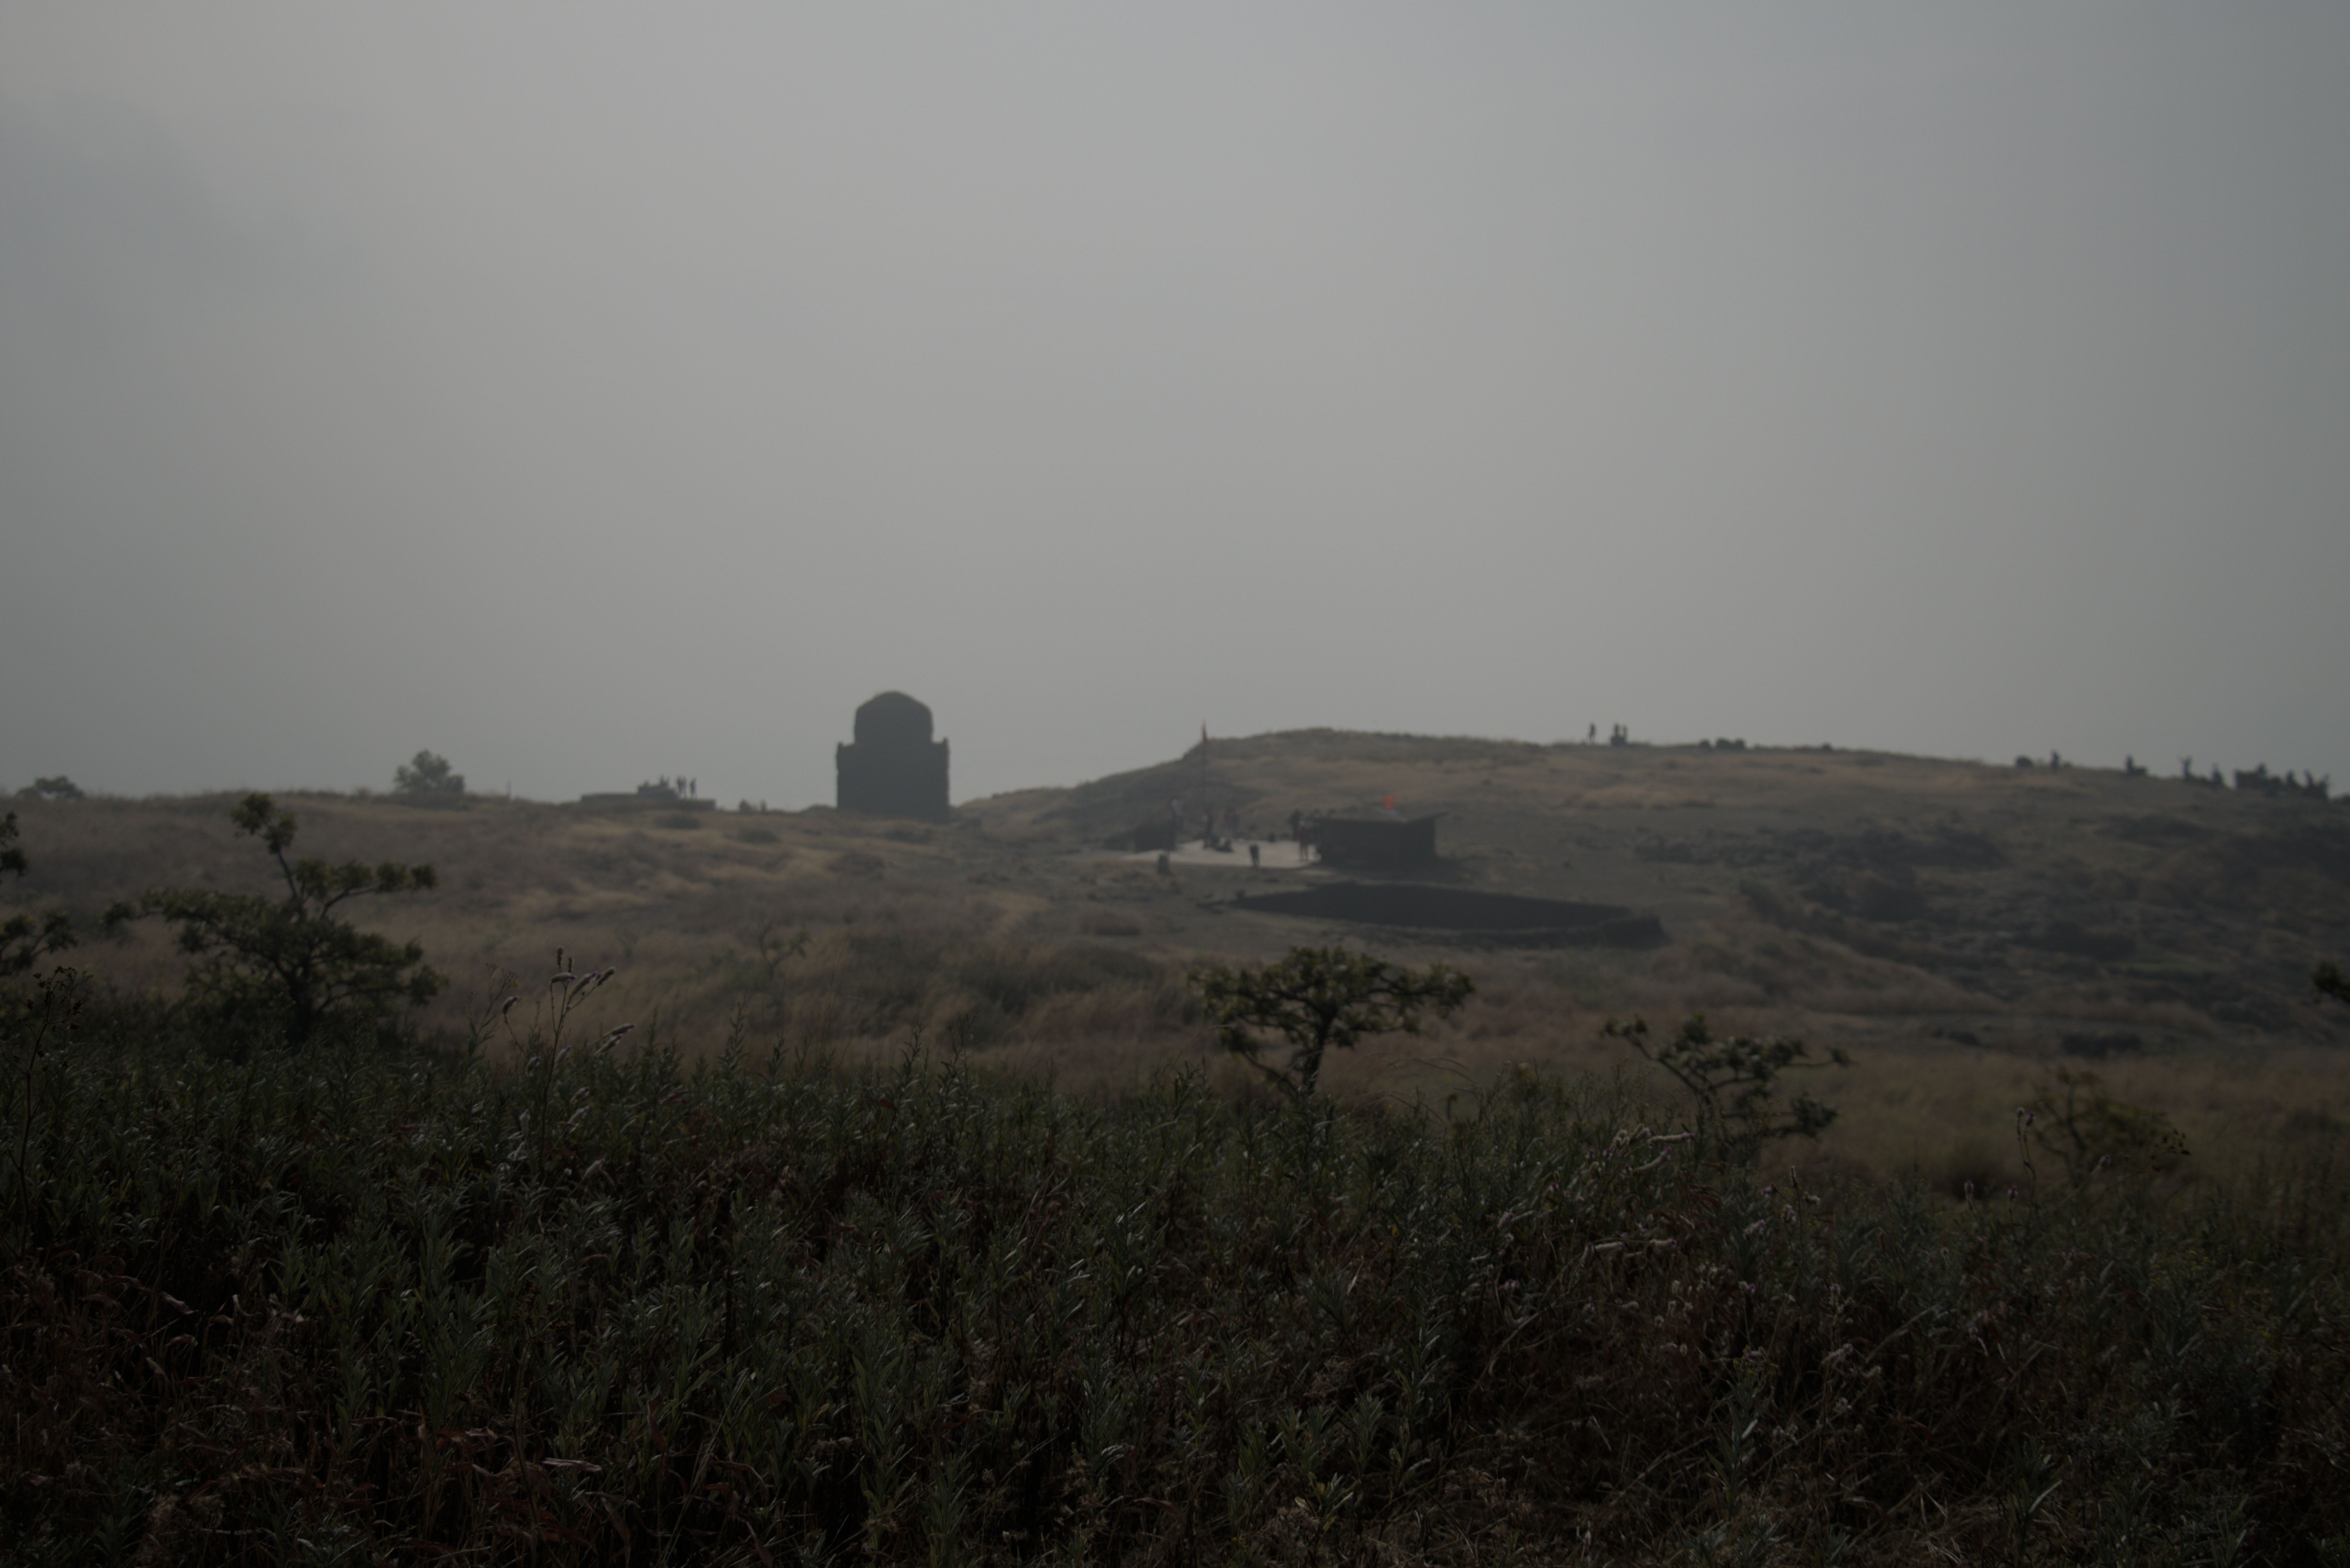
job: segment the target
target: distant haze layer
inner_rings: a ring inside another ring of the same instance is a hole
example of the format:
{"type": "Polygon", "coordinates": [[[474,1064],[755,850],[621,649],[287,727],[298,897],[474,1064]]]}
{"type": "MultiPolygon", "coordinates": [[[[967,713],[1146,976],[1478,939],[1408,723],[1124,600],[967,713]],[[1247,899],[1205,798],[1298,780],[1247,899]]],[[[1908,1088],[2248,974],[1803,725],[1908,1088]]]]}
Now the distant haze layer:
{"type": "Polygon", "coordinates": [[[961,797],[1097,775],[1175,754],[1198,736],[1315,726],[1533,738],[1738,736],[1962,755],[2314,769],[2350,782],[2350,6],[1155,5],[1151,6],[10,5],[0,35],[0,787],[61,772],[105,791],[389,784],[394,764],[430,746],[481,787],[555,798],[683,774],[723,800],[824,801],[857,703],[899,687],[934,708],[961,797]]]}

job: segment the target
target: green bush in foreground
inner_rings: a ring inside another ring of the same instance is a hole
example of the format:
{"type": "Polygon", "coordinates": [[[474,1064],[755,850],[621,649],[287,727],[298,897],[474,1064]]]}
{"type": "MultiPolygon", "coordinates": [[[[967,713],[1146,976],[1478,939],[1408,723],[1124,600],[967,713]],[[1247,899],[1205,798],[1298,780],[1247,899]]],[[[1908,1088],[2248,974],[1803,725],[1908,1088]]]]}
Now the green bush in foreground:
{"type": "Polygon", "coordinates": [[[919,1058],[871,1075],[731,1049],[705,1072],[596,1033],[556,1038],[568,975],[512,1069],[333,1043],[233,1063],[98,1037],[2,1073],[27,1203],[0,1231],[0,1542],[12,1562],[2334,1562],[2350,1523],[2344,1180],[2330,1168],[2168,1205],[2143,1181],[1952,1207],[1916,1187],[1810,1190],[1693,1158],[1688,1140],[1605,1085],[1513,1078],[1457,1119],[1228,1105],[1179,1076],[1122,1105],[1089,1105],[919,1058]]]}

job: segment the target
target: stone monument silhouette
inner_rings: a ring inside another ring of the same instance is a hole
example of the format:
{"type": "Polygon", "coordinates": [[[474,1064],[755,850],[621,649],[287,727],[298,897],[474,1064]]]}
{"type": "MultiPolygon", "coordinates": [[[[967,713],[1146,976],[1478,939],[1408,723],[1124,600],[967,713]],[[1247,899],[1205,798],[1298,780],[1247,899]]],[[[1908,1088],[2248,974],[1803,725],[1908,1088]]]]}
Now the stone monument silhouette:
{"type": "Polygon", "coordinates": [[[877,815],[943,822],[949,818],[949,747],[946,740],[932,741],[932,713],[925,704],[899,691],[886,691],[869,700],[856,711],[853,742],[837,747],[837,805],[839,810],[877,815]]]}

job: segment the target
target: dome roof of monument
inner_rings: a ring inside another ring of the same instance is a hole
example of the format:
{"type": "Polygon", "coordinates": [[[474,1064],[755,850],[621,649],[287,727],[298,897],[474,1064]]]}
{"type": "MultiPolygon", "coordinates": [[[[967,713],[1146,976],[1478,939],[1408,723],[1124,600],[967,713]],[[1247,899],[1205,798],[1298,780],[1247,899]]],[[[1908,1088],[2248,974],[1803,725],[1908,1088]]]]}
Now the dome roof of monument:
{"type": "Polygon", "coordinates": [[[931,741],[933,722],[931,711],[923,703],[902,692],[892,691],[874,696],[855,711],[854,736],[857,744],[886,747],[927,744],[931,741]]]}

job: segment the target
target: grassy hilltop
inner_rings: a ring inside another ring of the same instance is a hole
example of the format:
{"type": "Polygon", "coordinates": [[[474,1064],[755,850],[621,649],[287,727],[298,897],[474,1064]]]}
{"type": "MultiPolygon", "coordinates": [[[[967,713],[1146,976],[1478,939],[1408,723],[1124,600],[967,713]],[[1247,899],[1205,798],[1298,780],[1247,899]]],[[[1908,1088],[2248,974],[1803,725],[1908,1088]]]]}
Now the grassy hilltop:
{"type": "MultiPolygon", "coordinates": [[[[2344,1023],[2309,994],[2312,966],[2350,953],[2350,806],[2085,769],[2012,768],[1845,751],[1582,746],[1309,732],[1213,742],[1204,764],[1205,799],[1274,834],[1294,810],[1363,810],[1393,794],[1407,813],[1442,812],[1443,876],[1464,887],[1621,904],[1660,918],[1669,940],[1650,951],[1512,951],[1247,911],[1235,893],[1298,884],[1277,849],[1262,872],[1184,866],[1170,877],[1103,845],[1203,788],[1200,753],[1087,784],[967,801],[952,826],[890,823],[829,813],[614,812],[485,798],[430,811],[389,797],[290,796],[308,854],[433,862],[442,889],[364,911],[396,938],[417,938],[452,983],[431,1018],[456,1029],[499,971],[535,974],[557,949],[622,971],[605,1005],[694,1052],[726,1036],[889,1053],[914,1030],[1077,1086],[1134,1086],[1171,1059],[1219,1065],[1180,980],[1191,961],[1266,959],[1295,942],[1341,940],[1415,962],[1443,957],[1477,975],[1479,999],[1438,1033],[1333,1063],[1339,1095],[1440,1097],[1521,1063],[1563,1068],[1627,1064],[1596,1040],[1607,1017],[1641,1012],[1661,1024],[1704,1008],[1718,1028],[1794,1033],[1859,1058],[1832,1086],[1847,1115],[1814,1156],[1885,1174],[1918,1162],[1948,1186],[2012,1176],[2006,1116],[2056,1064],[2098,1072],[2120,1096],[2166,1111],[2210,1166],[2350,1122],[2344,1023]]],[[[97,909],[154,882],[259,889],[265,867],[228,826],[226,797],[23,805],[35,876],[4,895],[15,905],[97,909]]],[[[170,987],[180,961],[156,930],[82,953],[122,982],[170,987]]]]}

